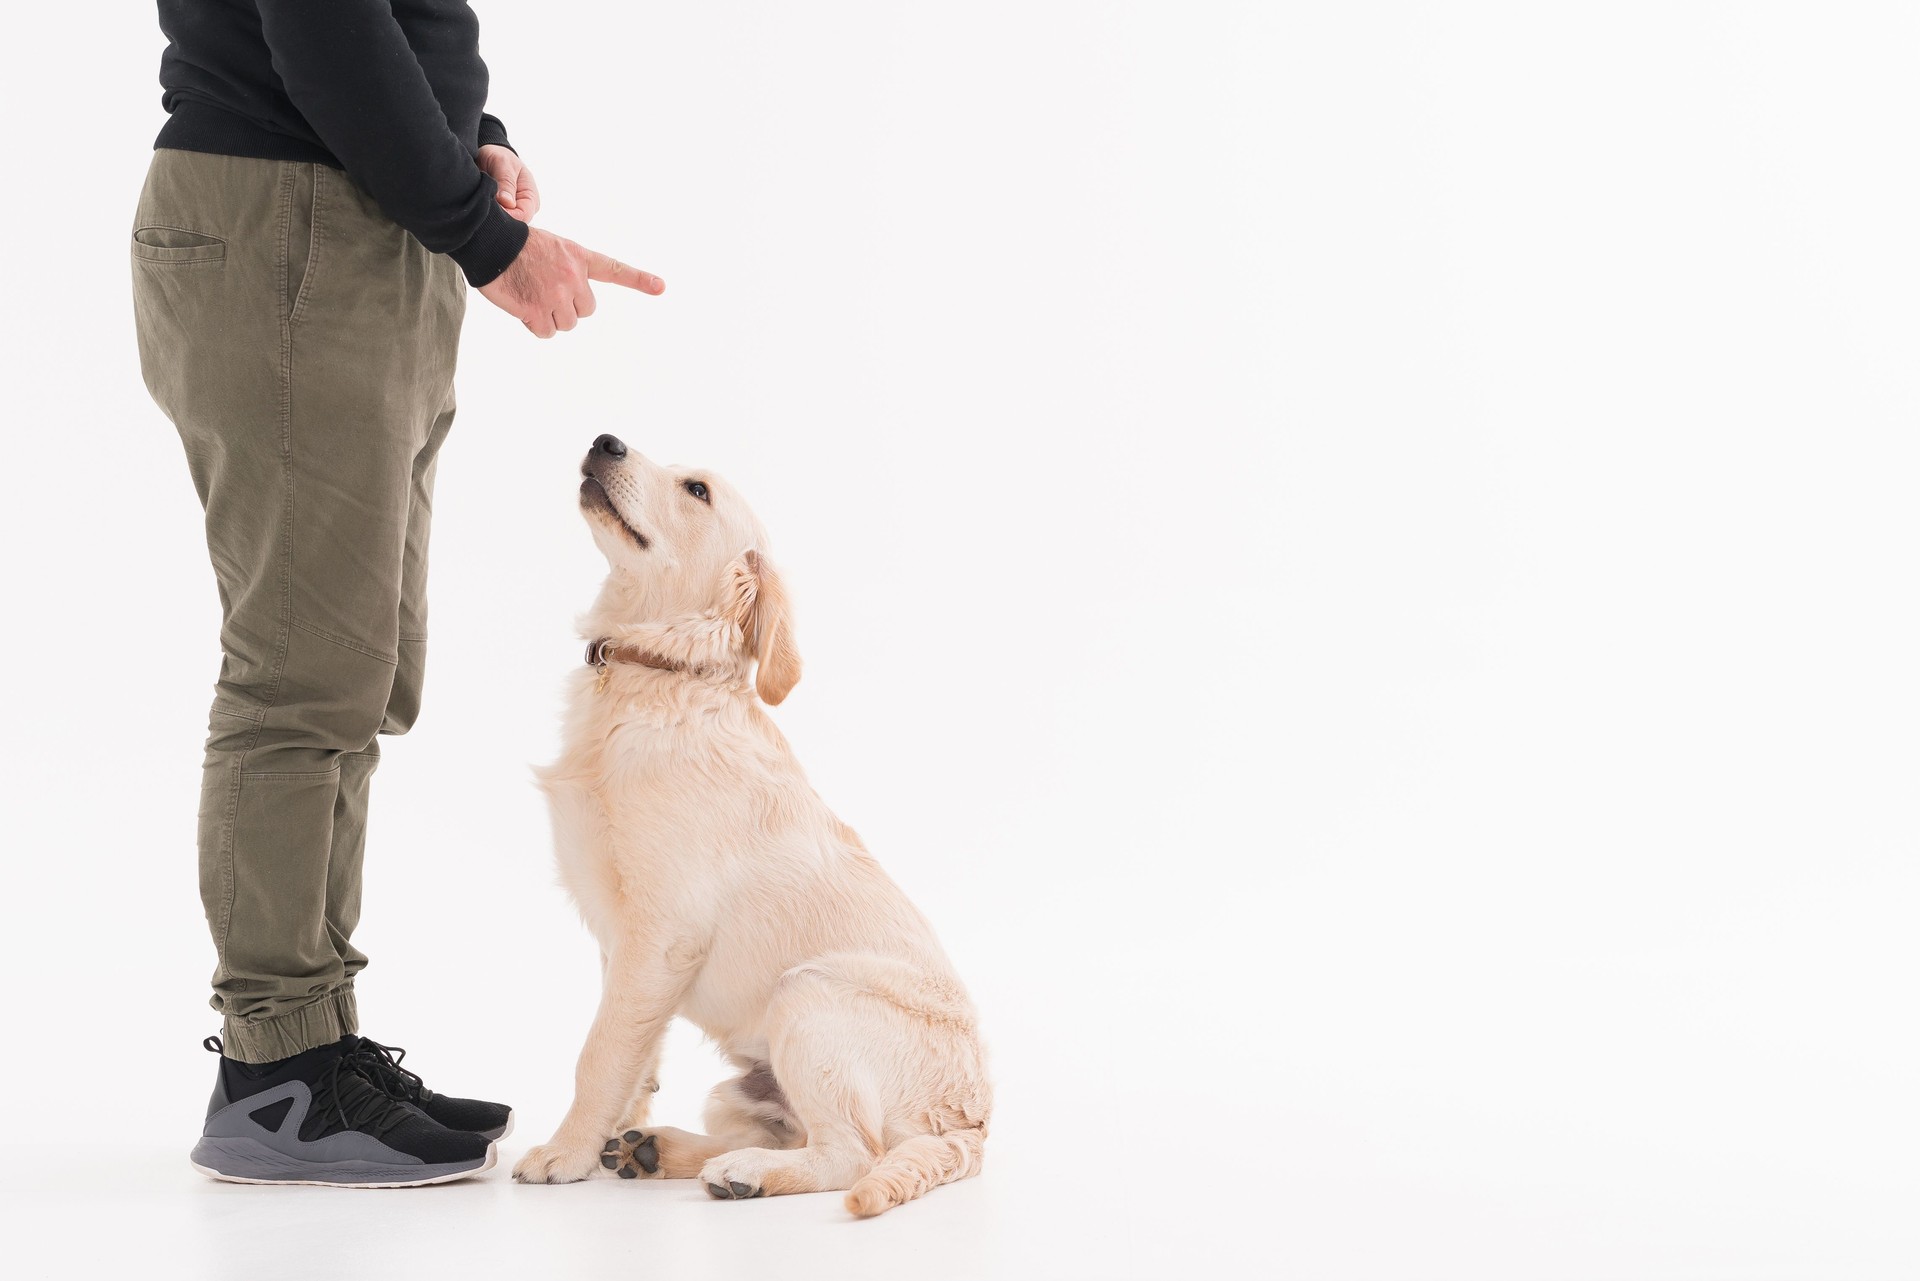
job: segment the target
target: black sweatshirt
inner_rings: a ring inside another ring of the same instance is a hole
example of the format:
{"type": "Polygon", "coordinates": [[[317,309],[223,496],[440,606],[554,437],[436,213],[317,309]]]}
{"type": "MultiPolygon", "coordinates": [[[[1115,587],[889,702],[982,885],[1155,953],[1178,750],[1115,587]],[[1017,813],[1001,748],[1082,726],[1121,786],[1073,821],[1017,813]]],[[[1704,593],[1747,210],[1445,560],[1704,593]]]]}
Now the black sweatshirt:
{"type": "Polygon", "coordinates": [[[161,59],[162,102],[170,114],[155,147],[322,164],[343,170],[382,210],[434,252],[450,254],[474,286],[486,284],[503,272],[525,243],[528,230],[496,203],[497,184],[475,165],[480,144],[507,144],[504,125],[483,112],[489,76],[478,52],[478,20],[464,0],[158,0],[160,26],[170,42],[161,59]]]}

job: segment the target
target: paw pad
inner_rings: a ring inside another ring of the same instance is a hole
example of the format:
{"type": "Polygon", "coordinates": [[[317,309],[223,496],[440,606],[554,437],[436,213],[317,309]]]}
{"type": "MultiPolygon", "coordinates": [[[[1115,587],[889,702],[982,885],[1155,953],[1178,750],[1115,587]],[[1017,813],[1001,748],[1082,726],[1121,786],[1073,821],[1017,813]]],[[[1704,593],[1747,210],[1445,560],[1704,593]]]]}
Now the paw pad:
{"type": "Polygon", "coordinates": [[[603,1168],[616,1171],[621,1178],[630,1179],[657,1173],[659,1169],[659,1157],[656,1137],[633,1129],[615,1138],[609,1138],[603,1146],[599,1161],[603,1168]]]}
{"type": "Polygon", "coordinates": [[[736,1181],[728,1180],[724,1186],[718,1183],[707,1183],[707,1190],[714,1199],[750,1199],[764,1194],[764,1189],[736,1181]]]}

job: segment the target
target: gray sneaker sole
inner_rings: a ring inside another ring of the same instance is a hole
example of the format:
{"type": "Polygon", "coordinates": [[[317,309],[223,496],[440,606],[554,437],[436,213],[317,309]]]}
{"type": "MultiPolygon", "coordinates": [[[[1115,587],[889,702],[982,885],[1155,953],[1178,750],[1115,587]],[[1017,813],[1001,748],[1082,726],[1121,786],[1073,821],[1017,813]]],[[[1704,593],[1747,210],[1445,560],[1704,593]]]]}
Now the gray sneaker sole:
{"type": "Polygon", "coordinates": [[[220,1181],[251,1184],[300,1185],[354,1188],[394,1188],[430,1185],[472,1177],[494,1167],[497,1150],[490,1144],[482,1160],[438,1165],[420,1164],[393,1164],[355,1160],[328,1162],[304,1161],[245,1137],[202,1138],[189,1157],[197,1172],[220,1181]]]}

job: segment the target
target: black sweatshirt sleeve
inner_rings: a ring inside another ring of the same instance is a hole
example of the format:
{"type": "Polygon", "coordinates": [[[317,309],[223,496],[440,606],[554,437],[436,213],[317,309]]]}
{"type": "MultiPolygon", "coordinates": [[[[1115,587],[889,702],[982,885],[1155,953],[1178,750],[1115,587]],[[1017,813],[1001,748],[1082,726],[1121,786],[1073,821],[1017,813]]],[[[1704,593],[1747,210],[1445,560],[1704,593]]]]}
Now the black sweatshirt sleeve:
{"type": "Polygon", "coordinates": [[[480,118],[478,137],[478,145],[483,147],[489,145],[500,145],[516,152],[508,138],[504,124],[497,117],[483,113],[480,118]]]}
{"type": "MultiPolygon", "coordinates": [[[[287,95],[356,184],[431,251],[450,255],[475,287],[489,283],[505,270],[526,242],[527,228],[496,203],[497,184],[481,171],[452,129],[387,0],[258,0],[263,35],[287,95]]],[[[483,117],[480,141],[505,143],[505,130],[495,118],[483,117]]]]}

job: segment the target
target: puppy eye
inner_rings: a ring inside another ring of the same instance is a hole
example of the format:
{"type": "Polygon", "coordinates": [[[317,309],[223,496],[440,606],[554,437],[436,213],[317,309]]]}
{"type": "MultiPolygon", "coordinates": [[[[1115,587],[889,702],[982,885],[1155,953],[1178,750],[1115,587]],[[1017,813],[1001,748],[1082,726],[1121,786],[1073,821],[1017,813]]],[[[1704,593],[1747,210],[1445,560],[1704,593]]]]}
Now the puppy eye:
{"type": "Polygon", "coordinates": [[[704,502],[711,503],[709,489],[703,482],[695,481],[687,481],[684,486],[691,495],[704,502]]]}

